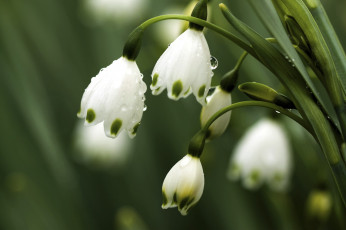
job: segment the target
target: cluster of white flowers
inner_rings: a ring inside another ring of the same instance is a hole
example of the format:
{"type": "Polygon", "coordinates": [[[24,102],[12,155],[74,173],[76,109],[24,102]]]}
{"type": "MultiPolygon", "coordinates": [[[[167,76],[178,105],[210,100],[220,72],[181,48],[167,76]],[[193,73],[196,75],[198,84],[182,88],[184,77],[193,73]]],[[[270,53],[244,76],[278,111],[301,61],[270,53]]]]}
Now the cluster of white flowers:
{"type": "MultiPolygon", "coordinates": [[[[147,86],[143,81],[143,77],[135,61],[139,51],[142,30],[137,33],[134,33],[125,46],[123,56],[116,60],[109,66],[101,70],[99,74],[91,80],[82,97],[81,106],[78,117],[85,118],[85,125],[95,125],[103,122],[105,134],[109,137],[115,138],[122,130],[126,130],[131,138],[135,136],[143,114],[146,107],[144,103],[147,86]]],[[[232,104],[230,88],[226,86],[218,86],[212,95],[207,98],[213,74],[210,51],[201,26],[191,23],[189,28],[178,37],[167,49],[158,60],[153,70],[151,88],[152,94],[157,95],[167,89],[167,94],[170,99],[177,100],[184,98],[193,93],[198,101],[203,107],[201,114],[201,124],[203,128],[209,119],[221,109],[232,104]]],[[[234,179],[243,178],[245,186],[251,188],[257,187],[266,179],[273,188],[282,189],[287,186],[291,165],[287,139],[280,127],[274,121],[264,120],[249,131],[237,148],[231,163],[230,177],[234,179]]],[[[208,129],[207,137],[203,136],[201,145],[196,147],[198,153],[194,153],[195,149],[189,149],[189,153],[173,166],[165,178],[162,186],[163,202],[162,208],[177,207],[182,215],[186,215],[190,208],[198,202],[202,195],[204,186],[204,176],[199,154],[203,148],[205,139],[210,140],[222,134],[229,124],[231,112],[227,112],[214,121],[208,129]]],[[[203,7],[206,9],[206,1],[200,1],[195,8],[203,7]]],[[[206,19],[206,13],[202,18],[206,19]]]]}
{"type": "MultiPolygon", "coordinates": [[[[145,107],[144,102],[145,98],[146,86],[142,79],[142,75],[139,70],[136,62],[125,57],[121,57],[106,68],[102,69],[98,75],[92,79],[90,84],[86,89],[82,98],[81,107],[78,117],[86,119],[85,125],[93,125],[104,121],[105,132],[108,137],[114,137],[125,128],[128,132],[130,137],[134,137],[145,107]]],[[[169,98],[176,100],[182,97],[187,97],[192,91],[196,97],[197,101],[204,105],[206,96],[209,90],[212,75],[212,71],[210,61],[210,52],[206,41],[203,32],[193,29],[189,29],[176,39],[160,58],[155,66],[153,71],[151,88],[154,95],[161,93],[166,87],[169,98]]]]}
{"type": "Polygon", "coordinates": [[[278,122],[266,118],[259,121],[249,129],[237,145],[231,158],[228,176],[231,180],[242,179],[244,187],[251,189],[255,189],[261,186],[266,181],[273,190],[281,191],[286,189],[288,185],[292,167],[290,146],[285,132],[278,122]]]}

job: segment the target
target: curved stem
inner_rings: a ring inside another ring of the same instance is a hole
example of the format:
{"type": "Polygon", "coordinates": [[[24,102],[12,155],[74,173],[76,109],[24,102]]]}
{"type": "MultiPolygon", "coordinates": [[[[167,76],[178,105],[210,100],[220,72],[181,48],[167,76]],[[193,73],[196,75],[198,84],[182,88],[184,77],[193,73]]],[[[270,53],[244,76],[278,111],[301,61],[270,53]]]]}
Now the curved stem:
{"type": "Polygon", "coordinates": [[[281,107],[274,104],[268,102],[258,101],[245,101],[241,102],[235,103],[229,106],[225,107],[214,114],[206,123],[202,129],[202,130],[206,131],[213,122],[222,115],[227,112],[234,109],[246,107],[251,106],[257,106],[269,108],[277,111],[289,117],[293,120],[300,124],[303,127],[312,135],[315,137],[315,135],[312,129],[309,124],[305,122],[302,118],[291,112],[281,107]]]}
{"type": "Polygon", "coordinates": [[[240,69],[240,67],[245,59],[248,53],[247,51],[244,51],[240,57],[239,58],[234,68],[234,70],[236,70],[240,69]]]}
{"type": "Polygon", "coordinates": [[[138,29],[142,30],[146,29],[150,25],[160,21],[172,19],[175,19],[188,21],[202,26],[212,30],[216,32],[235,43],[236,44],[240,47],[245,50],[250,54],[255,57],[258,57],[252,48],[252,47],[233,34],[222,28],[216,25],[201,19],[195,17],[183,15],[175,14],[171,14],[167,15],[162,15],[155,17],[151,18],[144,22],[136,28],[136,30],[138,29]]]}

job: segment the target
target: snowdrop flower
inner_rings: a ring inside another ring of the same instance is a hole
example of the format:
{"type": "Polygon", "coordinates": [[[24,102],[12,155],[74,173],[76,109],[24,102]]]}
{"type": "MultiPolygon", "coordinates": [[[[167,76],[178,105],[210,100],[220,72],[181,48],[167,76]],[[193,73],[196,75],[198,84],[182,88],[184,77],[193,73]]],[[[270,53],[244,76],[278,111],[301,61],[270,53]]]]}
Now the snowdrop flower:
{"type": "Polygon", "coordinates": [[[178,207],[178,209],[182,215],[186,215],[190,208],[196,204],[202,196],[204,185],[204,175],[201,163],[199,158],[188,154],[173,166],[166,176],[163,183],[162,189],[163,201],[162,208],[165,209],[172,207],[178,207]]]}
{"type": "Polygon", "coordinates": [[[291,155],[287,137],[281,126],[275,121],[268,119],[262,119],[250,128],[238,144],[231,159],[229,172],[228,174],[229,178],[233,180],[242,179],[244,186],[249,189],[257,189],[262,183],[267,182],[272,189],[279,191],[287,188],[291,171],[291,155]]]}
{"type": "Polygon", "coordinates": [[[158,60],[152,72],[152,83],[150,87],[154,95],[160,94],[163,90],[167,88],[167,94],[170,99],[177,100],[183,97],[186,97],[193,92],[198,102],[204,105],[206,96],[211,84],[211,79],[213,75],[211,63],[211,57],[208,45],[203,33],[203,31],[193,28],[189,28],[176,39],[167,49],[158,60]]]}
{"type": "Polygon", "coordinates": [[[128,158],[130,151],[130,140],[127,138],[125,133],[121,133],[116,139],[112,139],[105,136],[103,127],[102,123],[89,127],[83,126],[82,122],[78,122],[75,132],[75,146],[78,151],[77,152],[76,159],[83,164],[95,166],[105,168],[115,165],[119,166],[125,163],[128,158]]]}
{"type": "MultiPolygon", "coordinates": [[[[231,105],[232,101],[230,92],[223,90],[219,85],[215,90],[212,95],[207,97],[207,103],[202,109],[200,118],[201,122],[201,126],[203,127],[209,119],[210,118],[217,112],[221,109],[227,106],[231,105]]],[[[210,140],[223,134],[227,127],[231,116],[231,112],[227,112],[214,121],[208,130],[208,137],[207,135],[208,140],[210,140]]]]}
{"type": "Polygon", "coordinates": [[[147,88],[142,79],[142,76],[135,61],[129,60],[124,57],[122,57],[112,62],[114,63],[101,70],[97,76],[92,78],[91,82],[85,91],[82,98],[80,112],[76,115],[80,118],[85,118],[85,125],[94,125],[104,121],[104,128],[105,134],[109,137],[115,138],[122,130],[126,130],[132,139],[135,135],[138,127],[145,109],[144,100],[145,99],[144,94],[147,88]]]}
{"type": "Polygon", "coordinates": [[[85,0],[85,8],[87,12],[100,22],[109,20],[111,21],[124,23],[125,22],[133,20],[137,18],[142,15],[145,9],[148,2],[147,0],[125,0],[127,1],[119,0],[85,0]]]}

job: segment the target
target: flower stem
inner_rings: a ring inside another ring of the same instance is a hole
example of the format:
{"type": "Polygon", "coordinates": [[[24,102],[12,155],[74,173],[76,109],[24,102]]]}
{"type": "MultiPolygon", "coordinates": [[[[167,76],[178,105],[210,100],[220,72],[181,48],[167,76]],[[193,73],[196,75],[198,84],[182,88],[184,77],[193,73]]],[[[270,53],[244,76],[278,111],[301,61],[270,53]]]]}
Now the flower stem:
{"type": "Polygon", "coordinates": [[[312,129],[309,124],[305,122],[302,118],[291,112],[281,107],[274,104],[268,102],[258,101],[245,101],[241,102],[235,103],[229,106],[225,107],[214,114],[206,123],[202,129],[202,130],[207,131],[210,125],[222,115],[227,112],[231,110],[250,106],[257,106],[264,107],[272,109],[289,117],[298,123],[303,127],[312,135],[315,137],[314,133],[312,129]]]}
{"type": "Polygon", "coordinates": [[[258,57],[252,48],[252,47],[238,37],[224,29],[216,25],[204,20],[195,17],[183,15],[175,14],[170,14],[168,15],[162,15],[155,17],[151,18],[144,22],[135,29],[144,30],[149,26],[157,22],[165,20],[174,19],[183,20],[191,22],[202,26],[212,30],[218,33],[226,38],[230,40],[246,51],[250,54],[255,57],[258,57]]]}

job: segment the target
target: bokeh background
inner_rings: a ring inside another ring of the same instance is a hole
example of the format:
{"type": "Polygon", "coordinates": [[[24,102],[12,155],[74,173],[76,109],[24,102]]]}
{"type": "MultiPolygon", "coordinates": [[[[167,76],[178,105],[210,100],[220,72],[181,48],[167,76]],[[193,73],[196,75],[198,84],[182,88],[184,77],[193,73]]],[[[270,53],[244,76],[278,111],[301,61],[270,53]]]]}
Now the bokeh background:
{"type": "MultiPolygon", "coordinates": [[[[89,4],[87,0],[0,0],[0,208],[0,229],[5,230],[87,230],[122,229],[126,230],[157,229],[342,229],[340,209],[344,209],[338,197],[323,155],[318,146],[307,132],[287,118],[280,118],[288,133],[293,152],[294,169],[289,190],[282,193],[272,192],[265,186],[256,191],[248,191],[238,182],[230,182],[226,176],[230,157],[235,145],[247,129],[261,117],[271,116],[272,112],[262,108],[239,109],[233,112],[229,128],[223,136],[207,144],[202,159],[205,176],[205,189],[201,200],[185,218],[175,209],[161,210],[161,188],[164,177],[171,167],[186,154],[189,140],[199,128],[200,105],[192,97],[175,102],[168,99],[164,93],[154,97],[148,89],[146,96],[146,110],[136,137],[132,140],[126,138],[113,150],[119,157],[86,156],[88,151],[78,146],[78,127],[80,123],[76,116],[82,94],[93,76],[121,55],[123,45],[129,33],[144,20],[165,13],[183,13],[190,0],[143,0],[129,11],[127,6],[120,7],[121,4],[136,4],[131,1],[120,1],[119,6],[105,11],[89,4]],[[321,189],[330,195],[332,207],[324,220],[311,219],[307,211],[307,201],[311,192],[321,189]]],[[[181,29],[182,23],[176,21],[172,23],[161,22],[146,31],[141,52],[137,60],[145,81],[149,87],[151,71],[157,59],[181,29]]],[[[205,33],[212,53],[218,60],[218,68],[214,70],[213,84],[217,84],[224,73],[233,67],[242,51],[227,40],[211,31],[205,33]]],[[[264,83],[280,91],[282,88],[274,76],[249,56],[241,69],[239,82],[254,81],[264,83]]],[[[346,38],[346,0],[330,0],[323,2],[343,46],[346,38]]],[[[236,15],[264,36],[270,36],[248,3],[242,0],[224,1],[236,15]]],[[[231,30],[216,6],[222,1],[214,0],[210,4],[210,21],[231,30]]],[[[234,102],[249,99],[235,89],[231,96],[234,102]]]]}

